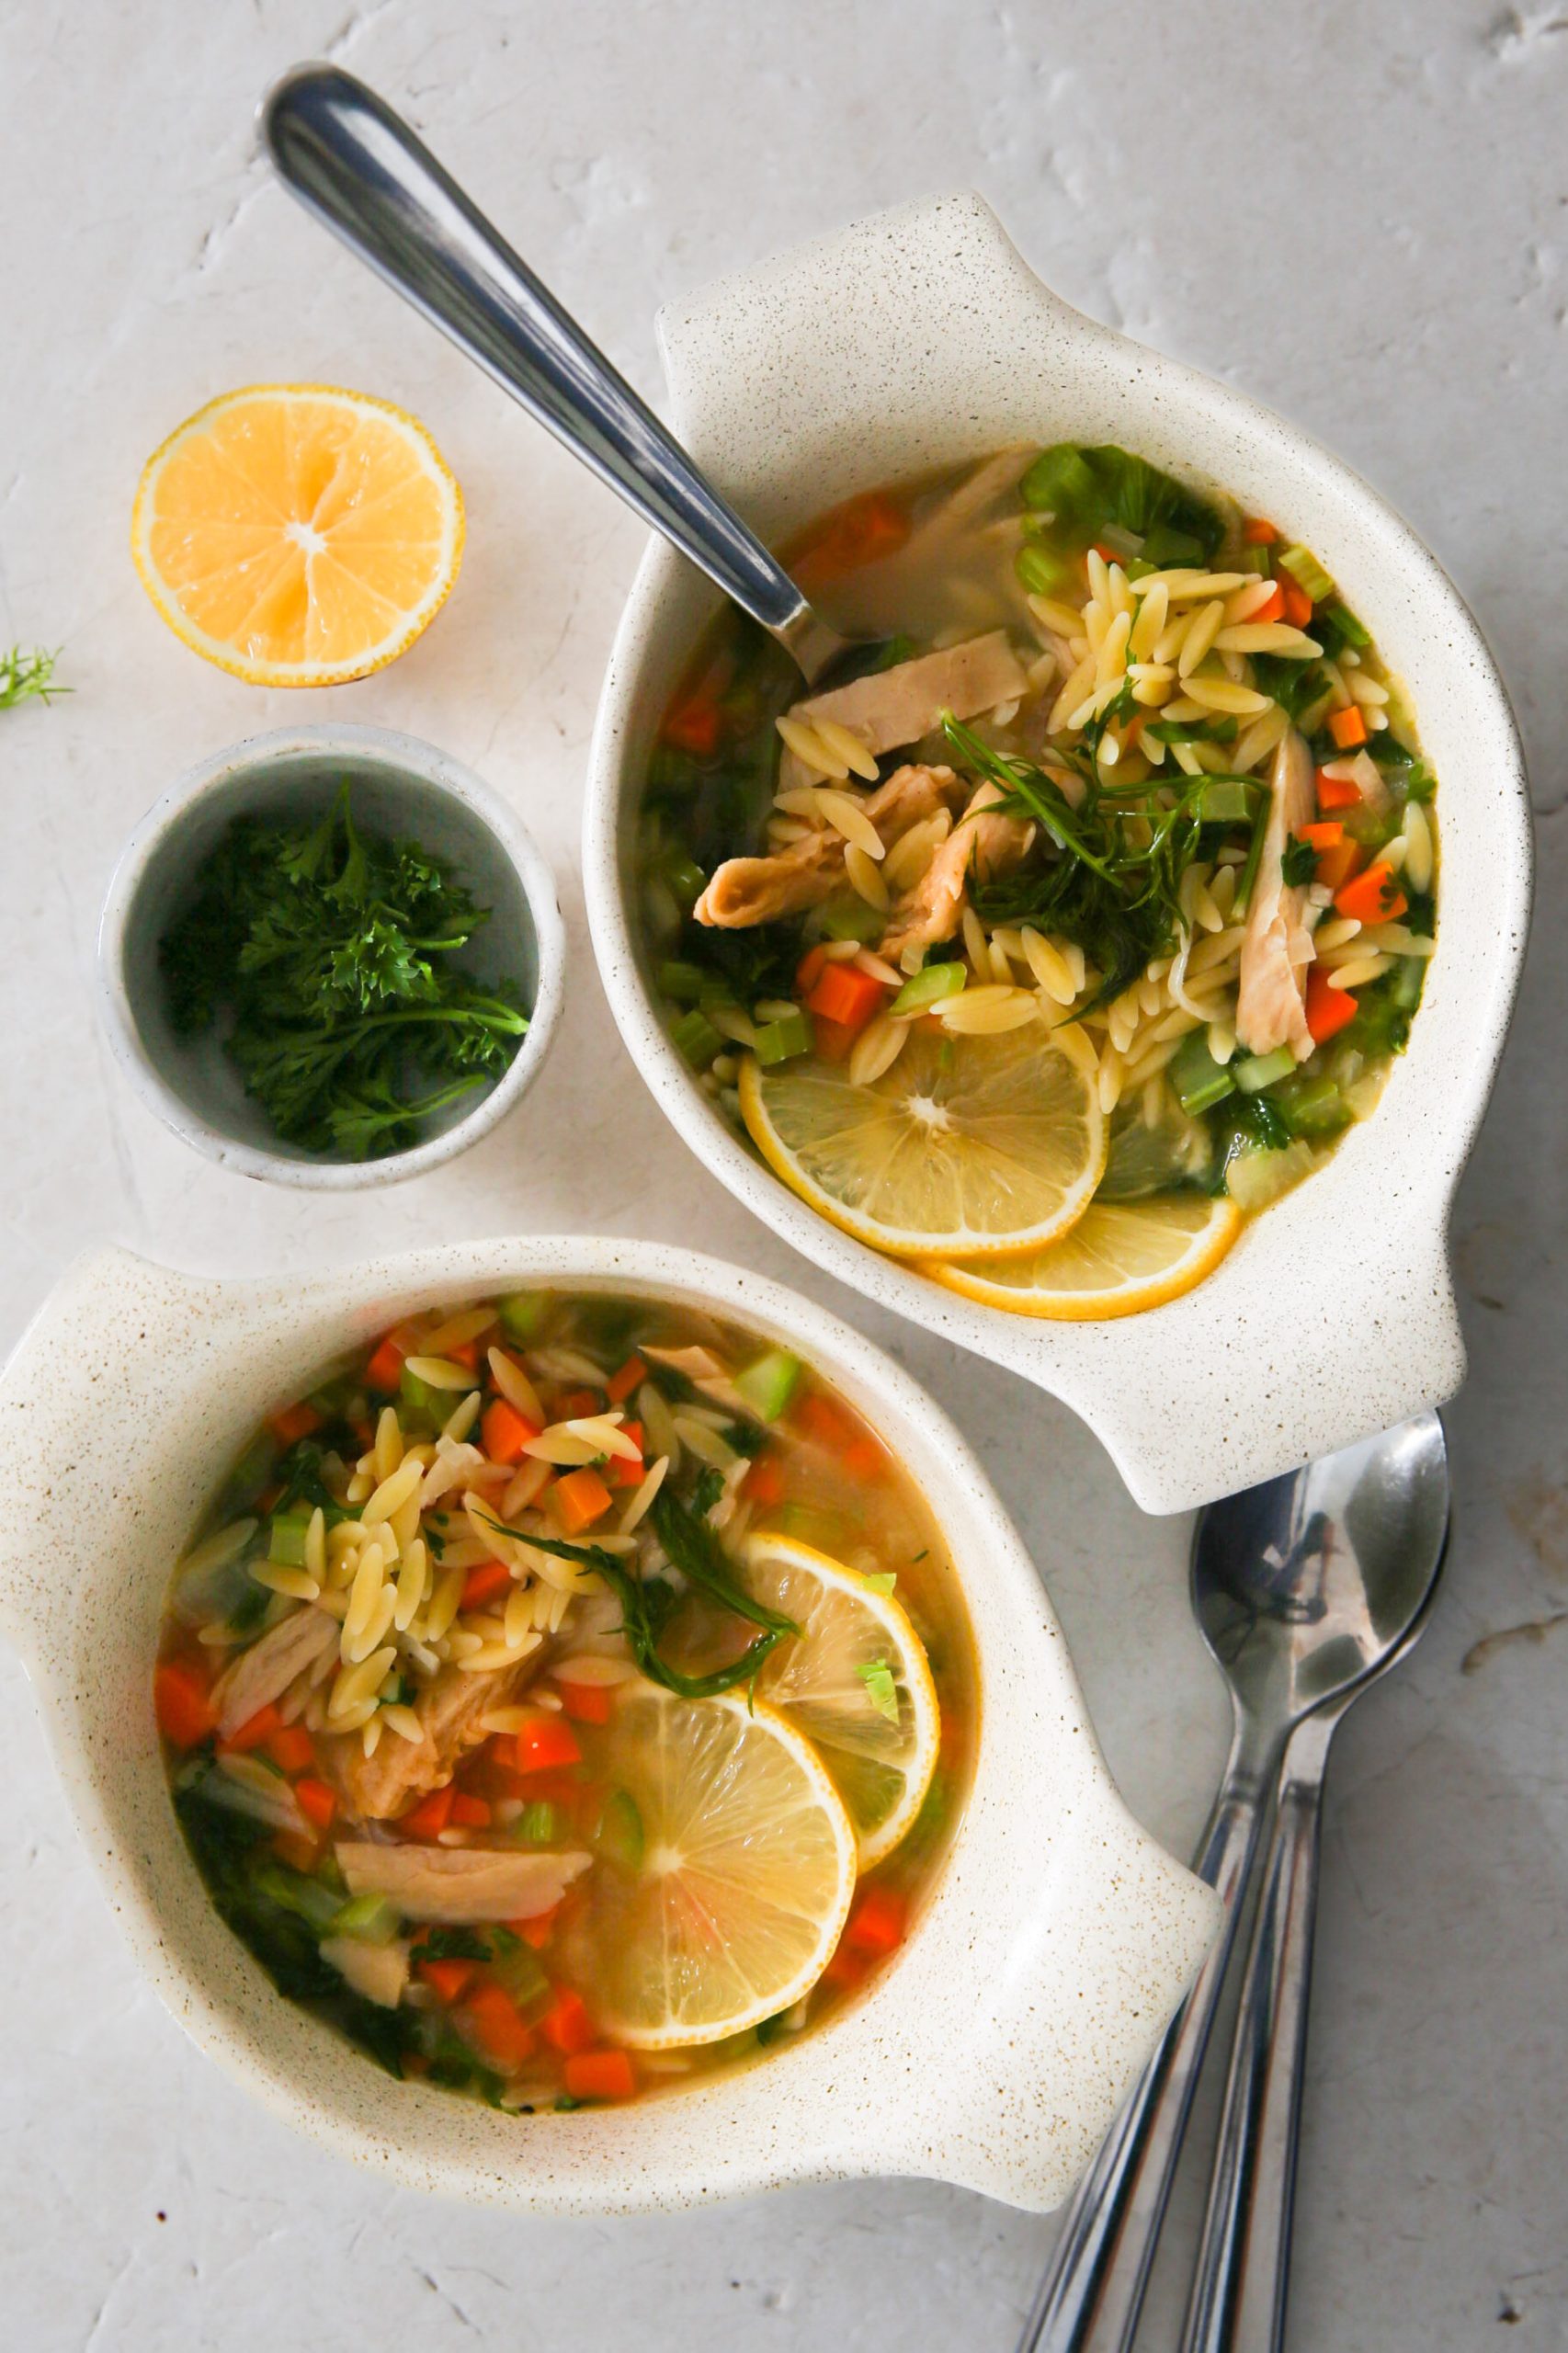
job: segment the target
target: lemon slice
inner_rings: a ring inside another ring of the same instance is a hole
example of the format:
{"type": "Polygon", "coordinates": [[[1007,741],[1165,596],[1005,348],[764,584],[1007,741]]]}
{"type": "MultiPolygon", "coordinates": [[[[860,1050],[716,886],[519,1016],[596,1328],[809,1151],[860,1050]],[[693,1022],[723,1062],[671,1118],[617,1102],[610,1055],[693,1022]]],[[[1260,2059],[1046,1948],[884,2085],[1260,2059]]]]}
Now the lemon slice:
{"type": "Polygon", "coordinates": [[[939,1035],[921,1024],[887,1074],[868,1085],[855,1086],[842,1068],[812,1059],[762,1069],[752,1056],[742,1064],[741,1108],[754,1142],[778,1175],[824,1216],[870,1245],[899,1256],[1001,1256],[1035,1250],[1069,1230],[1087,1206],[1105,1164],[1105,1127],[1092,1079],[1036,1023],[998,1035],[939,1035]]]}
{"type": "Polygon", "coordinates": [[[143,585],[164,620],[194,652],[254,684],[321,687],[365,676],[400,654],[428,624],[449,592],[460,565],[465,525],[459,486],[423,425],[391,404],[330,386],[255,386],[217,399],[181,426],[147,461],[132,517],[132,554],[143,585]]]}
{"type": "Polygon", "coordinates": [[[657,2049],[709,2042],[744,2030],[800,2000],[821,1976],[845,1925],[857,1875],[855,1834],[824,1766],[803,1735],[768,1703],[730,1695],[690,1700],[643,1683],[625,1688],[595,1761],[627,1793],[641,1817],[641,1855],[631,1864],[602,1861],[591,1875],[584,1971],[601,2028],[632,2048],[657,2049]]]}
{"type": "Polygon", "coordinates": [[[892,1852],[913,1823],[928,1790],[937,1756],[941,1722],[936,1690],[923,1646],[903,1606],[852,1570],[803,1544],[778,1534],[758,1533],[745,1544],[748,1586],[756,1597],[795,1620],[803,1639],[784,1643],[765,1664],[758,1688],[767,1700],[812,1742],[845,1804],[857,1835],[859,1870],[868,1870],[892,1852]]]}
{"type": "Polygon", "coordinates": [[[926,1270],[949,1288],[984,1303],[1039,1317],[1063,1320],[1099,1320],[1131,1315],[1168,1302],[1194,1287],[1217,1266],[1234,1242],[1244,1219],[1232,1200],[1187,1192],[1121,1203],[1094,1202],[1065,1238],[1028,1257],[931,1266],[926,1270]]]}

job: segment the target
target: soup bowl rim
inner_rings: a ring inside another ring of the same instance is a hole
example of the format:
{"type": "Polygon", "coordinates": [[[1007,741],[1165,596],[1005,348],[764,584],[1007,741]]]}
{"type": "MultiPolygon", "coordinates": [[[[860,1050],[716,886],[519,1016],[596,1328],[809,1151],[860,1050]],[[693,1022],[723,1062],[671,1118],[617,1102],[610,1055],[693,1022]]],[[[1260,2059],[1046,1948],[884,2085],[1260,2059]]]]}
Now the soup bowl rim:
{"type": "Polygon", "coordinates": [[[803,2180],[897,2171],[946,2177],[1038,2209],[1063,2196],[1208,1945],[1215,1900],[1128,1816],[1104,1768],[1044,1589],[983,1472],[949,1419],[911,1377],[836,1317],[763,1277],[660,1245],[548,1235],[427,1249],[311,1279],[209,1281],[113,1250],[77,1263],[38,1314],[0,1380],[0,1473],[39,1460],[71,1464],[0,1527],[0,1626],[24,1655],[74,1813],[138,1961],[174,2016],[222,2066],[293,2126],[405,2183],[540,2211],[596,2212],[686,2205],[803,2180]],[[487,1295],[521,1283],[670,1296],[795,1346],[905,1454],[918,1438],[929,1468],[911,1472],[956,1560],[983,1695],[973,1779],[962,1821],[903,1949],[857,2000],[790,2047],[657,2098],[563,2117],[512,2119],[426,2086],[386,2084],[361,2052],[278,1995],[216,1915],[176,1826],[151,1719],[151,1668],[166,1564],[197,1525],[214,1483],[195,1461],[231,1460],[245,1431],[345,1344],[369,1339],[417,1303],[487,1295]],[[75,1381],[88,1348],[101,1348],[93,1432],[70,1459],[75,1381]],[[113,1500],[126,1535],[118,1551],[86,1538],[113,1500]],[[41,1560],[56,1563],[66,1607],[40,1610],[41,1560]],[[127,1476],[127,1436],[135,1426],[141,1449],[127,1476]],[[119,1704],[97,1711],[91,1694],[108,1687],[119,1704]]]}

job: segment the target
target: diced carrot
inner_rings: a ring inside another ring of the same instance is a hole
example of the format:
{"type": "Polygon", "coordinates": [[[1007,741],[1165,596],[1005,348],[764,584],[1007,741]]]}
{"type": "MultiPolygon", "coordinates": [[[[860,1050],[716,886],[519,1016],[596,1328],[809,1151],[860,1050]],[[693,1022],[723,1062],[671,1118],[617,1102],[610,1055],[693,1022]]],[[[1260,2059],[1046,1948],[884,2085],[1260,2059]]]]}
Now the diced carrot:
{"type": "Polygon", "coordinates": [[[823,1972],[822,1983],[846,1989],[858,1985],[865,1978],[868,1969],[867,1958],[851,1950],[842,1938],[823,1972]]]}
{"type": "Polygon", "coordinates": [[[905,506],[881,492],[869,492],[845,502],[819,520],[805,541],[793,547],[790,557],[793,577],[819,585],[892,553],[909,537],[910,518],[905,506]]]}
{"type": "Polygon", "coordinates": [[[886,1461],[881,1448],[869,1437],[858,1437],[845,1449],[840,1458],[842,1467],[853,1479],[864,1483],[871,1483],[881,1479],[885,1470],[886,1461]]]}
{"type": "Polygon", "coordinates": [[[1315,776],[1315,789],[1318,806],[1324,811],[1358,806],[1362,799],[1359,788],[1352,779],[1332,775],[1324,767],[1318,767],[1315,776]]]}
{"type": "Polygon", "coordinates": [[[449,1359],[456,1362],[472,1371],[477,1370],[479,1357],[479,1338],[475,1336],[446,1347],[444,1354],[449,1359]]]}
{"type": "Polygon", "coordinates": [[[1316,880],[1335,892],[1364,863],[1364,852],[1354,837],[1346,834],[1340,842],[1319,854],[1316,880]]]}
{"type": "Polygon", "coordinates": [[[467,1573],[460,1607],[465,1609],[477,1608],[505,1591],[512,1584],[511,1573],[506,1563],[494,1560],[477,1564],[467,1573]]]}
{"type": "Polygon", "coordinates": [[[466,2016],[483,2052],[503,2074],[514,2074],[534,2052],[536,2039],[511,1995],[496,1982],[481,1984],[470,1993],[464,2005],[466,2016]]]}
{"type": "Polygon", "coordinates": [[[601,1410],[599,1392],[584,1386],[564,1392],[560,1402],[559,1413],[560,1418],[576,1418],[596,1415],[601,1410]]]}
{"type": "Polygon", "coordinates": [[[534,1950],[541,1949],[548,1942],[553,1931],[561,1907],[558,1903],[547,1911],[528,1919],[515,1919],[504,1924],[534,1950]]]}
{"type": "Polygon", "coordinates": [[[273,1854],[289,1868],[306,1875],[313,1873],[320,1859],[320,1845],[312,1835],[280,1831],[270,1844],[273,1854]]]}
{"type": "Polygon", "coordinates": [[[640,1357],[632,1355],[606,1382],[606,1393],[611,1405],[620,1405],[642,1383],[647,1376],[647,1368],[640,1357]]]}
{"type": "Polygon", "coordinates": [[[1272,585],[1269,596],[1246,615],[1246,625],[1273,623],[1283,620],[1285,613],[1285,598],[1280,583],[1277,580],[1272,585]]]}
{"type": "Polygon", "coordinates": [[[807,950],[798,965],[796,974],[796,985],[799,995],[803,998],[808,995],[827,961],[825,946],[819,942],[807,950]]]}
{"type": "Polygon", "coordinates": [[[618,1455],[609,1458],[603,1469],[614,1487],[623,1488],[639,1484],[644,1474],[646,1445],[644,1429],[641,1422],[628,1421],[621,1425],[621,1434],[638,1447],[640,1456],[635,1461],[618,1455]]]}
{"type": "Polygon", "coordinates": [[[1281,578],[1280,585],[1284,604],[1284,618],[1292,626],[1304,629],[1310,624],[1312,615],[1312,600],[1304,589],[1291,578],[1281,578]]]}
{"type": "Polygon", "coordinates": [[[269,1703],[220,1741],[220,1749],[229,1753],[244,1753],[267,1743],[271,1735],[282,1728],[278,1711],[275,1704],[269,1703]]]}
{"type": "Polygon", "coordinates": [[[1264,517],[1255,517],[1244,520],[1242,534],[1244,542],[1250,545],[1267,546],[1276,543],[1279,536],[1277,527],[1264,517]]]}
{"type": "Polygon", "coordinates": [[[842,1024],[816,1016],[813,1019],[813,1046],[818,1059],[835,1065],[846,1061],[859,1032],[853,1027],[842,1024]]]}
{"type": "Polygon", "coordinates": [[[1334,902],[1336,911],[1343,916],[1366,924],[1396,920],[1407,911],[1408,903],[1388,864],[1380,858],[1336,891],[1334,902]]]}
{"type": "Polygon", "coordinates": [[[580,2053],[567,2058],[563,2072],[566,2089],[574,2097],[619,2099],[631,2097],[637,2086],[631,2057],[622,2050],[608,2049],[580,2053]]]}
{"type": "Polygon", "coordinates": [[[403,1359],[406,1352],[396,1336],[390,1334],[384,1337],[371,1356],[366,1369],[367,1384],[372,1389],[384,1393],[397,1391],[401,1381],[403,1359]]]}
{"type": "Polygon", "coordinates": [[[542,1711],[515,1734],[516,1768],[525,1775],[580,1763],[582,1756],[581,1747],[570,1727],[560,1715],[542,1711]]]}
{"type": "Polygon", "coordinates": [[[908,1901],[902,1893],[885,1885],[872,1884],[864,1888],[852,1911],[843,1937],[851,1950],[871,1958],[881,1958],[894,1949],[903,1939],[907,1924],[908,1901]]]}
{"type": "Polygon", "coordinates": [[[556,1987],[551,2006],[540,2021],[540,2031],[553,2049],[564,2055],[574,2055],[586,2050],[594,2041],[594,2030],[581,1996],[569,1987],[556,1987]]]}
{"type": "Polygon", "coordinates": [[[557,1677],[557,1686],[561,1696],[564,1713],[574,1721],[602,1726],[610,1721],[614,1701],[612,1687],[600,1684],[578,1683],[557,1677]]]}
{"type": "Polygon", "coordinates": [[[1329,732],[1337,746],[1345,750],[1353,749],[1367,743],[1368,732],[1365,719],[1358,706],[1353,704],[1331,713],[1328,722],[1329,732]]]}
{"type": "Polygon", "coordinates": [[[1121,554],[1108,543],[1097,542],[1093,543],[1094,551],[1108,566],[1123,561],[1121,554]]]}
{"type": "Polygon", "coordinates": [[[483,1451],[491,1461],[509,1465],[519,1461],[528,1442],[539,1436],[542,1426],[533,1423],[505,1397],[495,1397],[485,1407],[482,1421],[482,1439],[483,1451]]]}
{"type": "Polygon", "coordinates": [[[760,1508],[771,1508],[782,1500],[786,1487],[782,1461],[777,1452],[770,1449],[760,1454],[754,1459],[743,1483],[743,1491],[746,1498],[760,1508]]]}
{"type": "Polygon", "coordinates": [[[314,1762],[314,1746],[311,1734],[301,1723],[278,1725],[266,1742],[267,1753],[282,1772],[291,1776],[306,1771],[314,1762]]]}
{"type": "Polygon", "coordinates": [[[267,1426],[280,1446],[287,1447],[310,1435],[322,1426],[322,1415],[307,1401],[301,1401],[267,1417],[267,1426]]]}
{"type": "Polygon", "coordinates": [[[860,1424],[834,1399],[820,1391],[808,1392],[795,1411],[794,1425],[801,1433],[826,1448],[841,1452],[856,1442],[863,1434],[860,1424]]]}
{"type": "Polygon", "coordinates": [[[434,1840],[448,1825],[456,1791],[450,1782],[426,1795],[409,1813],[400,1818],[399,1827],[404,1834],[424,1840],[434,1840]]]}
{"type": "Polygon", "coordinates": [[[216,1713],[211,1704],[208,1682],[193,1661],[176,1659],[162,1664],[154,1670],[154,1711],[160,1732],[177,1747],[189,1749],[209,1736],[216,1727],[216,1713]]]}
{"type": "Polygon", "coordinates": [[[443,2001],[449,2005],[460,2000],[477,1973],[477,1964],[472,1960],[449,1959],[425,1960],[415,1957],[415,1970],[419,1977],[436,1990],[443,2001]]]}
{"type": "Polygon", "coordinates": [[[314,1778],[303,1778],[294,1784],[294,1794],[297,1802],[308,1819],[318,1831],[324,1831],[330,1826],[336,1811],[337,1801],[335,1793],[327,1784],[314,1778]]]}
{"type": "Polygon", "coordinates": [[[569,1536],[582,1531],[604,1516],[613,1498],[596,1468],[586,1464],[557,1481],[551,1492],[556,1511],[569,1536]]]}
{"type": "Polygon", "coordinates": [[[1346,828],[1341,821],[1330,820],[1302,825],[1297,829],[1297,837],[1319,852],[1334,847],[1343,841],[1346,828]]]}
{"type": "Polygon", "coordinates": [[[699,690],[667,712],[661,731],[665,741],[677,748],[700,756],[710,755],[718,748],[722,716],[716,699],[699,690]]]}
{"type": "Polygon", "coordinates": [[[457,1791],[454,1795],[450,1812],[450,1820],[454,1827],[483,1828],[489,1827],[492,1820],[491,1806],[483,1800],[462,1791],[457,1791]]]}
{"type": "Polygon", "coordinates": [[[1315,1044],[1321,1045],[1335,1036],[1354,1018],[1357,1009],[1355,993],[1332,986],[1327,972],[1315,964],[1309,970],[1305,996],[1305,1017],[1308,1029],[1315,1044]]]}
{"type": "Polygon", "coordinates": [[[824,965],[807,1000],[808,1009],[824,1019],[853,1030],[863,1029],[887,998],[885,985],[856,966],[838,961],[824,965]]]}

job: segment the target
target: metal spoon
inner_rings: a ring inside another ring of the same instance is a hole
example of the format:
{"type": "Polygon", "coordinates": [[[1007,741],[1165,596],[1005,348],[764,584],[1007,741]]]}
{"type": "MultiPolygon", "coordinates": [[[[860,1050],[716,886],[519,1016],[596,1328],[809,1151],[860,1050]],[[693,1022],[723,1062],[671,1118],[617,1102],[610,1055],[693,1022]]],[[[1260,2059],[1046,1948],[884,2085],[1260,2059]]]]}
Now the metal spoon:
{"type": "MultiPolygon", "coordinates": [[[[1191,1599],[1200,1633],[1230,1684],[1235,1726],[1226,1769],[1193,1867],[1220,1893],[1226,1910],[1214,1949],[1073,2200],[1053,2258],[1019,2341],[1019,2353],[1129,2353],[1268,1800],[1282,1784],[1288,1799],[1320,1733],[1316,1716],[1335,1719],[1412,1641],[1437,1583],[1447,1539],[1449,1490],[1442,1425],[1428,1412],[1387,1433],[1208,1507],[1197,1523],[1191,1567],[1191,1599]]],[[[1302,1906],[1296,1902],[1289,1953],[1303,1965],[1302,1906]]],[[[1288,2198],[1290,2170],[1274,2166],[1269,2180],[1288,2198]]],[[[1226,2206],[1233,2215],[1246,2210],[1245,2195],[1226,2206]]],[[[1281,2113],[1277,2077],[1269,2118],[1281,2113]]],[[[1276,1931],[1267,1954],[1285,1949],[1276,1931]]],[[[1283,2265],[1284,2233],[1275,2242],[1283,2265]]]]}
{"type": "Polygon", "coordinates": [[[812,685],[856,643],[831,628],[668,432],[396,114],[361,82],[334,67],[304,64],[290,71],[270,90],[260,108],[261,138],[282,180],[303,205],[455,343],[786,648],[812,685]]]}

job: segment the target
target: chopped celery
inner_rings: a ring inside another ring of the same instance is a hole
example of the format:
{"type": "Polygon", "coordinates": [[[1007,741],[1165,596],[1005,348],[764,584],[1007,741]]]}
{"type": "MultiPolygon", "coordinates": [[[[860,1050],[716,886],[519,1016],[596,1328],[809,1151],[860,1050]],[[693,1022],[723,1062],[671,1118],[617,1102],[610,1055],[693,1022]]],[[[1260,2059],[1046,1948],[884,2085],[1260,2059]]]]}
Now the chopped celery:
{"type": "Polygon", "coordinates": [[[1187,1038],[1168,1066],[1170,1077],[1185,1111],[1192,1118],[1214,1106],[1234,1091],[1235,1081],[1230,1067],[1217,1063],[1209,1049],[1206,1031],[1197,1029],[1187,1038]]]}
{"type": "Polygon", "coordinates": [[[1067,562],[1037,544],[1025,544],[1015,557],[1015,572],[1021,585],[1030,593],[1044,597],[1054,597],[1071,580],[1074,567],[1067,562]]]}
{"type": "Polygon", "coordinates": [[[1400,959],[1393,968],[1389,983],[1389,993],[1393,1003],[1401,1011],[1413,1012],[1418,1005],[1423,992],[1426,975],[1426,959],[1413,956],[1400,959]]]}
{"type": "Polygon", "coordinates": [[[1278,566],[1287,572],[1315,605],[1334,594],[1335,584],[1311,551],[1300,544],[1294,544],[1281,551],[1278,558],[1278,566]]]}
{"type": "Polygon", "coordinates": [[[275,1565],[301,1567],[304,1564],[306,1539],[312,1511],[307,1506],[291,1508],[275,1515],[269,1527],[268,1559],[275,1565]]]}
{"type": "Polygon", "coordinates": [[[1289,1047],[1280,1047],[1267,1054],[1244,1058],[1230,1066],[1235,1084],[1244,1095],[1255,1096],[1278,1081],[1292,1075],[1296,1068],[1295,1056],[1289,1047]]]}
{"type": "Polygon", "coordinates": [[[725,1041],[702,1011],[693,1007],[674,1025],[671,1035],[676,1049],[694,1069],[705,1070],[722,1050],[725,1041]]]}
{"type": "Polygon", "coordinates": [[[1271,550],[1266,546],[1249,544],[1240,550],[1235,559],[1234,568],[1239,571],[1250,571],[1265,578],[1271,576],[1271,550]]]}
{"type": "Polygon", "coordinates": [[[897,1580],[896,1572],[863,1572],[862,1582],[870,1590],[885,1597],[894,1593],[897,1580]]]}
{"type": "Polygon", "coordinates": [[[710,977],[699,966],[679,960],[667,960],[660,965],[657,978],[660,994],[684,1003],[696,1002],[703,995],[708,986],[710,977]]]}
{"type": "MultiPolygon", "coordinates": [[[[533,1948],[519,1936],[506,1941],[495,1954],[491,1964],[493,1972],[528,2018],[548,2005],[552,1994],[545,1968],[533,1948]]],[[[492,1931],[492,1943],[501,1942],[492,1931]]]]}
{"type": "Polygon", "coordinates": [[[335,1937],[351,1937],[365,1942],[384,1945],[396,1940],[401,1926],[401,1916],[394,1906],[381,1894],[363,1894],[351,1898],[341,1905],[328,1924],[331,1934],[335,1937]]]}
{"type": "Polygon", "coordinates": [[[339,1894],[317,1881],[270,1859],[262,1863],[255,1872],[253,1884],[257,1892],[304,1921],[317,1936],[324,1934],[342,1908],[339,1894]]]}
{"type": "Polygon", "coordinates": [[[644,1828],[640,1812],[630,1792],[619,1788],[607,1799],[596,1831],[595,1845],[600,1856],[632,1872],[642,1866],[645,1844],[644,1828]]]}
{"type": "Polygon", "coordinates": [[[1346,1124],[1349,1115],[1338,1086],[1326,1073],[1310,1076],[1301,1072],[1278,1085],[1270,1097],[1294,1136],[1322,1137],[1335,1133],[1346,1124]]]}
{"type": "Polygon", "coordinates": [[[551,1303],[549,1293],[534,1290],[511,1295],[500,1301],[498,1313],[505,1334],[515,1342],[525,1345],[539,1337],[547,1317],[551,1303]]]}
{"type": "Polygon", "coordinates": [[[1094,504],[1098,494],[1095,475],[1082,450],[1074,445],[1063,443],[1041,450],[1024,475],[1019,488],[1026,505],[1037,510],[1048,510],[1062,517],[1081,513],[1094,504]]]}
{"type": "Polygon", "coordinates": [[[854,939],[862,944],[869,944],[879,939],[887,926],[888,915],[858,896],[834,903],[824,910],[821,919],[822,931],[829,938],[837,940],[854,939]]]}
{"type": "Polygon", "coordinates": [[[428,1385],[404,1364],[402,1369],[399,1386],[400,1400],[410,1412],[438,1423],[444,1422],[451,1412],[454,1402],[449,1392],[438,1392],[428,1385]]]}
{"type": "Polygon", "coordinates": [[[515,1824],[514,1835],[524,1844],[551,1844],[561,1835],[561,1816],[559,1808],[552,1802],[538,1800],[526,1803],[515,1824]]]}
{"type": "Polygon", "coordinates": [[[749,1405],[767,1422],[776,1421],[790,1403],[804,1370],[799,1358],[782,1348],[771,1349],[734,1375],[734,1386],[749,1405]]]}
{"type": "Polygon", "coordinates": [[[766,1067],[812,1051],[813,1040],[810,1024],[803,1012],[797,1010],[756,1029],[755,1050],[759,1062],[766,1067]]]}
{"type": "Polygon", "coordinates": [[[683,850],[672,849],[662,861],[662,873],[683,913],[688,913],[706,886],[707,878],[702,870],[683,850]]]}
{"type": "Polygon", "coordinates": [[[1194,812],[1202,823],[1238,823],[1246,821],[1251,812],[1252,788],[1240,777],[1218,777],[1206,783],[1197,797],[1194,812]]]}
{"type": "Polygon", "coordinates": [[[967,966],[957,960],[928,964],[906,981],[888,1008],[890,1014],[896,1016],[922,1010],[962,991],[967,982],[967,966]]]}

